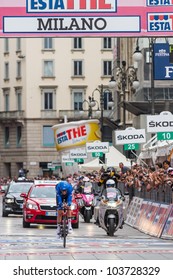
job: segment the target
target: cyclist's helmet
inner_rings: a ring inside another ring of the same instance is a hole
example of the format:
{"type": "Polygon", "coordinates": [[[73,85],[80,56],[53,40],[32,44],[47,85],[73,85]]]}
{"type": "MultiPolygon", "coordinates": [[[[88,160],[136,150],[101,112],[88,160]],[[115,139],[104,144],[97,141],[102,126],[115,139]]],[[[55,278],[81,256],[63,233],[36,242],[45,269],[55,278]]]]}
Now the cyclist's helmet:
{"type": "Polygon", "coordinates": [[[61,193],[63,191],[67,191],[69,187],[69,183],[65,181],[61,181],[63,182],[60,182],[60,187],[61,193]]]}
{"type": "Polygon", "coordinates": [[[112,179],[110,179],[106,181],[106,185],[107,189],[109,187],[115,187],[115,181],[112,179]]]}

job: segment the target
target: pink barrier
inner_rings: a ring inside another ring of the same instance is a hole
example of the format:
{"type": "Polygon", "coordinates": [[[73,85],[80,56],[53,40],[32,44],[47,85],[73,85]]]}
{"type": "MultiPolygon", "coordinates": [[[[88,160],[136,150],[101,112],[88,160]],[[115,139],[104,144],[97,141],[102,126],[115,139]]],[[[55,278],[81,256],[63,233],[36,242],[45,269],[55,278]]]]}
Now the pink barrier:
{"type": "Polygon", "coordinates": [[[161,237],[164,238],[173,239],[173,204],[172,204],[168,207],[170,208],[169,215],[166,222],[164,226],[164,228],[162,232],[161,237]]]}
{"type": "Polygon", "coordinates": [[[128,212],[127,217],[125,223],[147,234],[158,237],[165,238],[173,239],[173,206],[172,204],[170,205],[158,203],[150,201],[148,201],[135,197],[134,197],[131,202],[128,208],[128,212]]]}

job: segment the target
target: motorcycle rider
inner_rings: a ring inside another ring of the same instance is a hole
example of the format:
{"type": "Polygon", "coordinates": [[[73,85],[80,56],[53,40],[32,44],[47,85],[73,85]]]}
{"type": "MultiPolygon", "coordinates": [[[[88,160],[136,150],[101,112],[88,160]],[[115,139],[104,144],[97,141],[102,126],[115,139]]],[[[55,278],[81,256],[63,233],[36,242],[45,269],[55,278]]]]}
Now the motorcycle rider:
{"type": "Polygon", "coordinates": [[[60,228],[62,217],[62,207],[64,199],[67,206],[68,227],[68,232],[71,233],[72,233],[71,216],[71,211],[70,207],[72,202],[72,196],[73,188],[71,184],[70,184],[66,181],[62,181],[58,183],[55,188],[56,190],[56,194],[57,212],[57,234],[60,238],[60,228]]]}
{"type": "MultiPolygon", "coordinates": [[[[113,179],[108,179],[105,183],[105,187],[102,191],[102,195],[101,199],[104,201],[106,199],[107,195],[107,188],[116,188],[118,192],[118,199],[122,199],[123,201],[124,196],[123,196],[121,191],[117,186],[117,185],[113,179]]],[[[99,226],[100,226],[98,215],[99,213],[99,207],[98,207],[94,210],[98,212],[95,212],[95,216],[97,217],[96,220],[95,224],[99,226]]],[[[121,226],[120,228],[122,228],[121,226]]]]}
{"type": "Polygon", "coordinates": [[[118,199],[122,199],[123,197],[121,190],[118,188],[114,180],[112,179],[108,179],[106,182],[105,197],[107,194],[107,188],[113,187],[111,188],[116,188],[118,192],[118,199]]]}

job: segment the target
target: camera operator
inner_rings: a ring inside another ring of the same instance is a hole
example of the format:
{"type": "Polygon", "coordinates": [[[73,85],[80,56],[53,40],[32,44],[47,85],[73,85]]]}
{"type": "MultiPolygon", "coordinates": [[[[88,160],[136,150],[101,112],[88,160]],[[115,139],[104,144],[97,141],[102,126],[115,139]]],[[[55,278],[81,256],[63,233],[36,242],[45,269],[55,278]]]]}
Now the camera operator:
{"type": "Polygon", "coordinates": [[[107,180],[112,179],[113,179],[115,183],[115,187],[117,188],[118,180],[120,179],[120,175],[119,174],[115,172],[115,168],[113,167],[108,167],[105,173],[104,171],[101,175],[101,177],[98,183],[98,186],[103,188],[101,190],[101,196],[106,188],[106,184],[107,180]]]}

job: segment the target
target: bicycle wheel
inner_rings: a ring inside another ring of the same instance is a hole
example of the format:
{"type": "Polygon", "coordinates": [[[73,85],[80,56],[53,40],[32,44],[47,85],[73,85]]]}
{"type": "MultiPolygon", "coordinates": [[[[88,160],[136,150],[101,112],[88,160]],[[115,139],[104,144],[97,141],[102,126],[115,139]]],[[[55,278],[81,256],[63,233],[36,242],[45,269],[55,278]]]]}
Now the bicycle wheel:
{"type": "Polygon", "coordinates": [[[66,226],[67,228],[67,218],[65,215],[63,218],[63,246],[65,249],[66,246],[66,242],[67,230],[66,226]]]}

